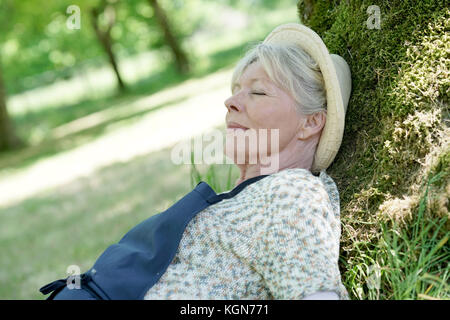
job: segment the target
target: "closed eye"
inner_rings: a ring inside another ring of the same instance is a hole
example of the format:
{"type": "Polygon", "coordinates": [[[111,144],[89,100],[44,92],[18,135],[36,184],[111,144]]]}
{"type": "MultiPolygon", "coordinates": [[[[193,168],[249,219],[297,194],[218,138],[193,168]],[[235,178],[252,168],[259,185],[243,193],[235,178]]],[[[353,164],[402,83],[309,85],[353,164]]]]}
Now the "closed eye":
{"type": "Polygon", "coordinates": [[[259,95],[267,95],[265,93],[253,92],[252,93],[252,94],[259,95]]]}

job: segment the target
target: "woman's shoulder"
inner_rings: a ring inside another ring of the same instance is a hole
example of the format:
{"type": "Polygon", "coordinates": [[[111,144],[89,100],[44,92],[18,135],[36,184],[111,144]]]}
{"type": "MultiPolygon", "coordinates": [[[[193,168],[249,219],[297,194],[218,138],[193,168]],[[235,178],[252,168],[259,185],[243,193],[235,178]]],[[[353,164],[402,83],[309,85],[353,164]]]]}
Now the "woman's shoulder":
{"type": "Polygon", "coordinates": [[[288,168],[271,175],[269,178],[268,176],[266,182],[267,192],[276,192],[283,189],[289,190],[293,192],[308,189],[314,191],[318,188],[322,188],[323,186],[320,179],[312,174],[309,170],[301,168],[288,168]]]}
{"type": "Polygon", "coordinates": [[[288,202],[310,207],[319,207],[321,208],[330,206],[335,216],[340,216],[339,196],[337,188],[332,178],[322,171],[317,177],[307,169],[297,168],[289,168],[270,175],[262,186],[266,195],[266,200],[275,203],[284,203],[288,202]]]}

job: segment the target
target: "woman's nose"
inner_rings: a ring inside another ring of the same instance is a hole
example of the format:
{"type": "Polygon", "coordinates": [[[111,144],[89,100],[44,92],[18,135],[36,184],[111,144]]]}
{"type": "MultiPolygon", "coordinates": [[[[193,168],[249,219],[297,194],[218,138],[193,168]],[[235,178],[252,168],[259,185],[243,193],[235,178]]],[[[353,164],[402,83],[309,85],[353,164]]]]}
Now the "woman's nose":
{"type": "Polygon", "coordinates": [[[236,96],[232,96],[226,100],[224,101],[225,105],[229,112],[231,112],[231,110],[237,111],[241,111],[242,109],[240,102],[236,98],[236,96]]]}

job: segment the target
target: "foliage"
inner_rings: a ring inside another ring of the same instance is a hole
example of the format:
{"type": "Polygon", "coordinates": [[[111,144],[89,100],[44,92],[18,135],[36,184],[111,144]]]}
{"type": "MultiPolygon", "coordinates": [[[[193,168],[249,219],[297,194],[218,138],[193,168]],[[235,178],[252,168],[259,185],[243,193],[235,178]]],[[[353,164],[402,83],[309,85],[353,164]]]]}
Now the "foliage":
{"type": "MultiPolygon", "coordinates": [[[[99,4],[101,0],[49,1],[43,3],[39,1],[23,1],[5,0],[0,3],[0,49],[7,91],[10,95],[16,93],[54,82],[62,78],[68,78],[77,73],[78,69],[86,64],[95,65],[107,64],[107,59],[94,34],[90,19],[90,10],[99,4]],[[71,4],[79,6],[81,14],[81,28],[72,30],[66,27],[66,22],[70,15],[66,11],[71,4]]],[[[112,1],[116,10],[116,22],[111,32],[114,43],[113,49],[120,58],[141,52],[158,49],[165,45],[163,36],[153,16],[152,9],[146,0],[116,1],[112,1]]],[[[182,1],[174,1],[160,0],[160,4],[169,14],[169,18],[179,41],[190,35],[199,27],[204,18],[200,9],[202,0],[182,1]]]]}

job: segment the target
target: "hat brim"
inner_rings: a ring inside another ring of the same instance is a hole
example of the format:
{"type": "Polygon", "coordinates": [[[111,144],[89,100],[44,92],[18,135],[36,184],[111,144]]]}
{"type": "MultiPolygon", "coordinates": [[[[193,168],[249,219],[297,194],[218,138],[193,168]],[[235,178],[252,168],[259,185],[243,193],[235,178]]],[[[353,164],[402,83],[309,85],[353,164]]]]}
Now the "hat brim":
{"type": "Polygon", "coordinates": [[[323,76],[326,91],[327,107],[327,112],[326,123],[322,131],[321,136],[316,151],[311,171],[317,172],[326,169],[333,161],[340,147],[343,136],[345,124],[345,114],[351,88],[350,70],[344,59],[336,55],[331,55],[319,35],[311,29],[303,25],[295,23],[288,23],[277,27],[265,38],[264,43],[275,44],[297,45],[310,55],[318,64],[323,76]],[[340,75],[338,79],[338,68],[340,75]]]}

